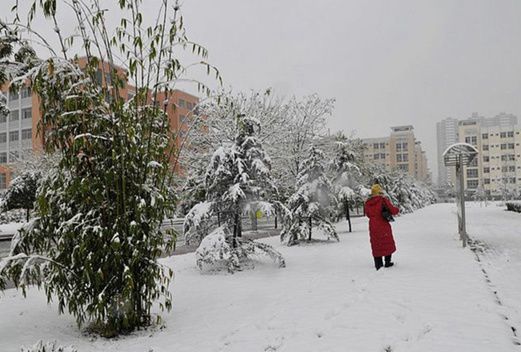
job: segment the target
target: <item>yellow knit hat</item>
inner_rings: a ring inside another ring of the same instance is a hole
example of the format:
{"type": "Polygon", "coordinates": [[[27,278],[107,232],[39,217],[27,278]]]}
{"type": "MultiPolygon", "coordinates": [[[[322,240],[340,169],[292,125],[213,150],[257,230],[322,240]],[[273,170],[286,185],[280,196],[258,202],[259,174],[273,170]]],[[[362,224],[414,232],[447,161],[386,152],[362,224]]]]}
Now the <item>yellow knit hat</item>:
{"type": "Polygon", "coordinates": [[[371,196],[375,196],[383,193],[382,188],[379,184],[374,184],[371,188],[371,196]]]}

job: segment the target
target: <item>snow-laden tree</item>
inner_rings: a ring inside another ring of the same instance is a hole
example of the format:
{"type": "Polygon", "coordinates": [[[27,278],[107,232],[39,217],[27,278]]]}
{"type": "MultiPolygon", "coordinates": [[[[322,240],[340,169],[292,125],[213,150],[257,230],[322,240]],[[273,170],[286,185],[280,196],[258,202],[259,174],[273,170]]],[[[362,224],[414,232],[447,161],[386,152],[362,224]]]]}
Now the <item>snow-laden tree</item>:
{"type": "Polygon", "coordinates": [[[488,196],[487,198],[487,193],[482,184],[480,184],[474,193],[472,197],[474,201],[479,201],[482,206],[484,201],[485,205],[486,206],[487,206],[488,196]]]}
{"type": "Polygon", "coordinates": [[[358,140],[349,139],[340,133],[335,136],[334,154],[330,166],[330,170],[332,174],[333,185],[336,193],[338,202],[341,206],[349,226],[349,232],[352,232],[352,226],[350,216],[350,210],[360,198],[359,190],[361,171],[360,165],[363,159],[358,148],[359,144],[358,140]]]}
{"type": "Polygon", "coordinates": [[[241,264],[248,256],[247,247],[253,246],[281,258],[271,247],[259,246],[255,243],[242,240],[242,215],[250,213],[254,209],[260,209],[268,215],[273,214],[275,208],[279,205],[275,202],[271,202],[277,191],[270,172],[270,160],[256,136],[261,124],[257,119],[240,114],[235,118],[236,135],[233,143],[228,143],[218,148],[213,154],[207,169],[205,180],[206,201],[195,205],[185,218],[185,237],[187,241],[201,241],[215,224],[215,216],[226,230],[226,242],[232,249],[229,270],[232,271],[240,268],[241,264]]]}
{"type": "Polygon", "coordinates": [[[149,25],[144,21],[143,0],[121,0],[113,2],[118,6],[118,24],[113,32],[105,24],[114,14],[103,7],[100,0],[73,1],[64,3],[53,0],[33,0],[27,17],[16,12],[14,23],[0,30],[2,36],[15,39],[21,51],[26,43],[16,35],[31,36],[31,40],[49,49],[50,58],[23,66],[18,58],[0,61],[0,70],[10,76],[11,85],[30,83],[33,91],[39,95],[42,117],[38,133],[45,133],[46,152],[58,151],[60,158],[58,164],[41,182],[36,202],[36,217],[14,237],[10,256],[0,263],[0,287],[5,287],[6,279],[10,279],[25,293],[26,286],[33,283],[43,286],[49,301],[56,301],[60,313],[67,311],[74,315],[78,324],[91,323],[91,329],[105,336],[113,336],[149,325],[152,321],[151,308],[156,300],[161,309],[171,309],[169,284],[174,272],[157,261],[161,253],[172,245],[171,236],[161,229],[162,219],[173,211],[171,155],[175,155],[175,136],[170,128],[167,110],[170,106],[171,91],[180,80],[187,77],[188,67],[198,66],[181,64],[179,48],[188,48],[198,56],[197,63],[209,71],[214,69],[204,62],[207,50],[187,40],[178,1],[162,0],[149,25]],[[32,31],[30,23],[41,11],[53,25],[61,51],[56,52],[40,34],[32,31]],[[57,18],[68,15],[77,22],[73,33],[65,33],[57,18]],[[83,64],[69,53],[76,42],[83,55],[83,64]],[[25,26],[19,19],[28,17],[30,24],[25,26]],[[132,89],[133,97],[128,99],[127,89],[132,89]]]}
{"type": "Polygon", "coordinates": [[[436,195],[429,186],[407,174],[399,170],[395,170],[389,171],[379,166],[374,166],[370,168],[370,173],[368,176],[368,184],[379,183],[382,187],[385,193],[393,203],[399,207],[401,213],[409,213],[436,202],[436,195]]]}
{"type": "Polygon", "coordinates": [[[205,178],[208,162],[204,158],[194,159],[191,162],[187,172],[188,174],[184,180],[180,191],[179,202],[177,206],[177,211],[178,215],[183,217],[198,203],[205,201],[206,197],[205,178]]]}
{"type": "Polygon", "coordinates": [[[40,182],[56,165],[58,160],[56,155],[43,153],[37,153],[29,152],[24,154],[22,158],[10,166],[17,175],[11,182],[0,203],[0,211],[4,212],[16,209],[26,209],[26,220],[29,221],[30,217],[30,211],[34,208],[34,204],[36,200],[37,192],[40,182]]]}
{"type": "Polygon", "coordinates": [[[41,180],[41,173],[29,172],[24,172],[13,179],[0,204],[0,211],[2,212],[17,209],[26,209],[26,220],[29,221],[30,215],[30,211],[33,209],[36,198],[36,194],[40,178],[41,180]]]}
{"type": "Polygon", "coordinates": [[[334,188],[326,174],[326,160],[323,152],[314,146],[309,149],[309,154],[302,164],[296,185],[297,189],[290,197],[288,201],[288,207],[290,212],[290,216],[285,227],[281,233],[281,240],[288,245],[293,245],[303,240],[311,241],[313,222],[321,229],[328,239],[332,238],[338,240],[339,238],[333,225],[330,220],[337,202],[334,192],[334,188]]]}
{"type": "Polygon", "coordinates": [[[264,92],[238,93],[223,91],[214,98],[202,102],[198,108],[198,114],[200,118],[193,119],[193,126],[190,130],[190,147],[183,148],[182,153],[184,165],[190,169],[195,160],[206,159],[208,163],[214,151],[226,143],[233,143],[236,135],[235,115],[242,114],[257,119],[263,128],[257,133],[257,138],[271,158],[272,172],[278,191],[279,201],[284,202],[295,189],[296,179],[302,163],[306,156],[307,151],[317,137],[324,135],[327,118],[332,112],[334,104],[334,99],[324,99],[315,94],[301,98],[294,97],[287,100],[277,97],[270,89],[264,92]]]}

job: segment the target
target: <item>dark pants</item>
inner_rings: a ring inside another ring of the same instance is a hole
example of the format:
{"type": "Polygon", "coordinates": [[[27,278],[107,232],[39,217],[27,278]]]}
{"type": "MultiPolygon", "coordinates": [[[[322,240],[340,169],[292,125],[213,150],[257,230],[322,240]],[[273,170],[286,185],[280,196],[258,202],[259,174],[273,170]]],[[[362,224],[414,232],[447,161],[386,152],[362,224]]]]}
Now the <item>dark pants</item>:
{"type": "Polygon", "coordinates": [[[375,266],[376,270],[380,269],[383,265],[384,266],[383,258],[385,258],[385,265],[386,267],[390,266],[391,262],[391,255],[387,255],[389,256],[381,257],[374,257],[375,266]]]}

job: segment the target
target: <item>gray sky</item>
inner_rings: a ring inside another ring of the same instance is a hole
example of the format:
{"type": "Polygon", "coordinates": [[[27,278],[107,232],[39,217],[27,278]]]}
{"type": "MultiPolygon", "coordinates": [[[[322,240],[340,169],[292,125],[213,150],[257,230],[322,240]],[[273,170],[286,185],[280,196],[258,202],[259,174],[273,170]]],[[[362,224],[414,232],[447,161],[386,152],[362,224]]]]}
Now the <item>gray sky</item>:
{"type": "MultiPolygon", "coordinates": [[[[435,123],[446,117],[465,118],[475,111],[485,116],[492,116],[503,111],[521,115],[521,2],[516,0],[438,0],[434,1],[344,0],[183,0],[183,12],[189,37],[209,49],[209,61],[220,68],[226,85],[238,90],[273,88],[278,94],[299,96],[315,92],[324,97],[335,97],[337,101],[334,116],[329,123],[332,130],[356,131],[359,137],[376,137],[388,135],[390,125],[413,124],[417,136],[427,151],[431,170],[436,174],[436,156],[435,123]]],[[[11,1],[1,0],[0,13],[5,14],[11,1]]],[[[157,0],[146,0],[150,9],[157,0]]]]}

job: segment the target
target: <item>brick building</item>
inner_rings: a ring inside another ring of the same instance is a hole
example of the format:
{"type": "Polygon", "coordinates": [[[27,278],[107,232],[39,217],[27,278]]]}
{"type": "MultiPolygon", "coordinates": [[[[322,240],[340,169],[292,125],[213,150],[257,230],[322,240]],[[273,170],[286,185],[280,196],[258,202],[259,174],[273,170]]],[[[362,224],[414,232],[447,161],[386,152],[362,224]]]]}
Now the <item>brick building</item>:
{"type": "MultiPolygon", "coordinates": [[[[45,141],[42,134],[38,132],[38,125],[41,119],[41,114],[38,96],[27,87],[22,88],[19,92],[9,92],[9,86],[5,85],[0,88],[7,98],[7,105],[10,111],[9,115],[0,115],[0,190],[7,188],[13,176],[10,165],[31,152],[42,152],[45,141]]],[[[171,129],[181,137],[176,139],[177,147],[180,147],[181,141],[188,130],[191,118],[194,110],[199,101],[198,97],[179,90],[173,90],[170,95],[167,110],[171,129]]],[[[109,67],[107,63],[100,63],[100,67],[96,76],[98,84],[111,87],[110,75],[102,73],[108,72],[109,67]]],[[[125,84],[120,93],[127,101],[135,95],[135,88],[129,84],[125,84]]],[[[116,67],[118,74],[126,78],[126,73],[124,69],[116,67]]],[[[84,68],[87,59],[79,58],[79,66],[84,68]]],[[[164,100],[164,94],[159,94],[159,101],[164,100]]],[[[180,170],[178,165],[176,170],[180,170]]]]}

